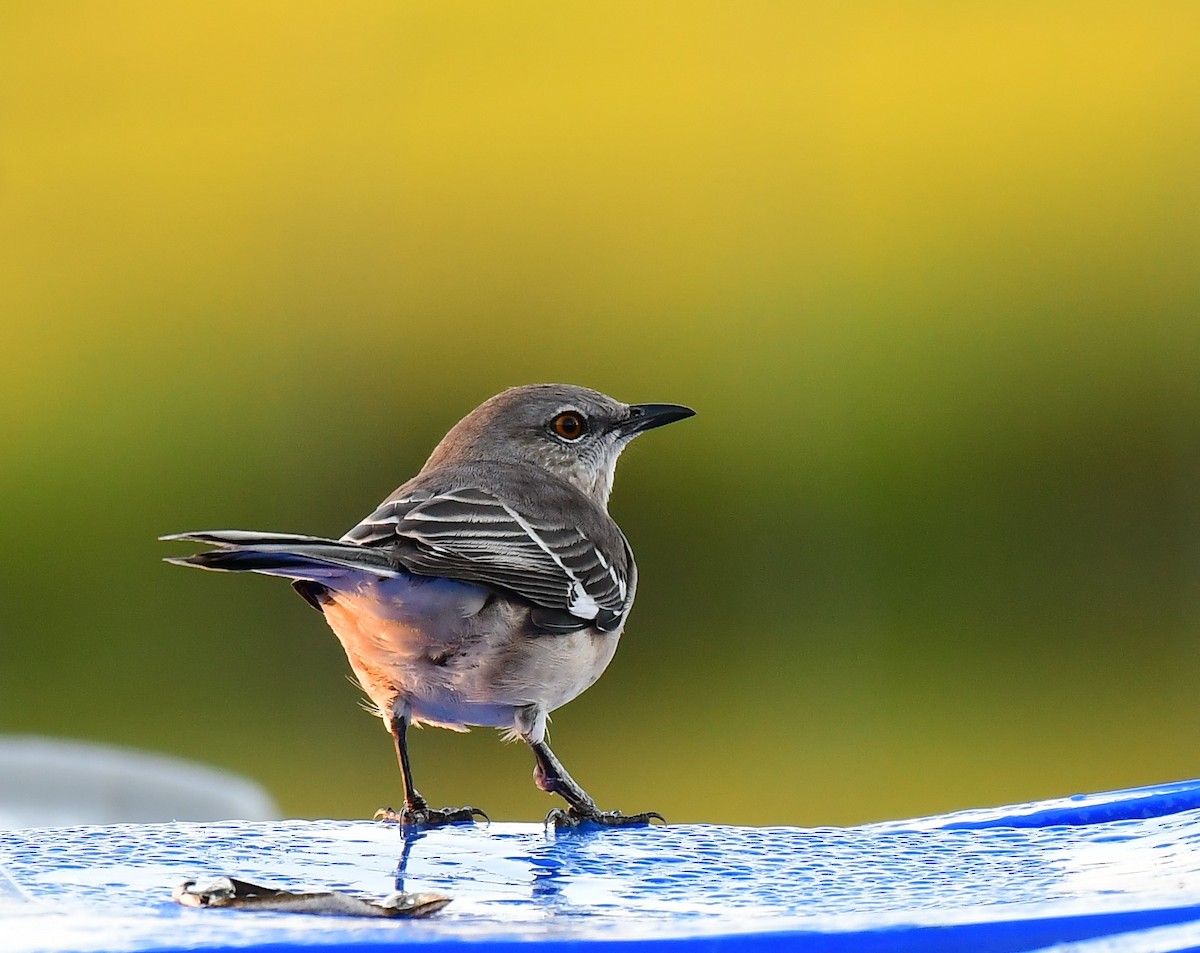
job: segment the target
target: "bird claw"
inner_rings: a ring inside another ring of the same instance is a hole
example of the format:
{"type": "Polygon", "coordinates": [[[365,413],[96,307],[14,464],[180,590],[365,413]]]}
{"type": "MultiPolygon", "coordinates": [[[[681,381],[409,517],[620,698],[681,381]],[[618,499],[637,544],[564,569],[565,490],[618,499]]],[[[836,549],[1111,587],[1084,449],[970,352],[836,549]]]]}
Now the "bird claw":
{"type": "Polygon", "coordinates": [[[380,809],[374,813],[373,820],[388,823],[397,823],[405,827],[434,828],[452,824],[474,823],[474,819],[478,817],[490,824],[490,819],[486,813],[480,809],[473,807],[434,809],[427,807],[410,807],[406,806],[398,812],[389,807],[380,809]]]}
{"type": "Polygon", "coordinates": [[[602,811],[582,812],[573,808],[567,809],[555,808],[549,812],[544,822],[546,827],[552,826],[557,830],[584,828],[593,826],[604,827],[649,827],[654,819],[666,824],[665,818],[657,812],[652,811],[631,815],[626,815],[618,811],[602,811]]]}

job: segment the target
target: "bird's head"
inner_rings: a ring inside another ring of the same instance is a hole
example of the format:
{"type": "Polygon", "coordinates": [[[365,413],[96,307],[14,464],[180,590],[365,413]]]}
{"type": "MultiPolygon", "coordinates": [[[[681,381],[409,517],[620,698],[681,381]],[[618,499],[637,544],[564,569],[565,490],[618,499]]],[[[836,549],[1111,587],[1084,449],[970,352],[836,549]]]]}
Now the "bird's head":
{"type": "Polygon", "coordinates": [[[544,384],[513,387],[487,400],[456,424],[436,447],[425,469],[450,463],[489,460],[536,465],[576,486],[603,506],[607,505],[618,457],[627,444],[641,432],[694,415],[693,409],[677,404],[626,404],[597,391],[573,385],[544,384]]]}

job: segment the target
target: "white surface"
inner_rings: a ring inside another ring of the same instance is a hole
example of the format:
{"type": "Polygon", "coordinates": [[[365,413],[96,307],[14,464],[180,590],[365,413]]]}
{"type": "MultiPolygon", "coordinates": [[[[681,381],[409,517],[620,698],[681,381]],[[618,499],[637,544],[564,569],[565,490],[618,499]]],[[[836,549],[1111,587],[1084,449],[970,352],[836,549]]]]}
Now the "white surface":
{"type": "Polygon", "coordinates": [[[20,736],[0,736],[0,828],[5,829],[86,824],[143,823],[172,821],[263,820],[279,818],[279,810],[265,790],[249,780],[215,768],[162,755],[80,741],[20,736]]]}

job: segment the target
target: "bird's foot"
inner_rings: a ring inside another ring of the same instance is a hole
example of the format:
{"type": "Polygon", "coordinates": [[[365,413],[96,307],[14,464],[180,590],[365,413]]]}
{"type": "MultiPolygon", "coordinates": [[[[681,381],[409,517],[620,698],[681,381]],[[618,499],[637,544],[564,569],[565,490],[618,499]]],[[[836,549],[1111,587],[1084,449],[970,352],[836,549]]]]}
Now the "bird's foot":
{"type": "Polygon", "coordinates": [[[397,823],[405,827],[426,828],[433,828],[451,824],[473,823],[476,816],[489,823],[489,816],[480,809],[469,806],[454,808],[433,809],[425,805],[420,806],[406,806],[398,812],[391,808],[382,808],[373,815],[374,820],[389,823],[397,823]]]}
{"type": "Polygon", "coordinates": [[[654,819],[666,823],[665,818],[657,812],[652,811],[631,815],[626,815],[618,811],[581,811],[574,808],[567,809],[555,808],[549,812],[544,823],[548,827],[552,826],[557,830],[593,827],[648,827],[654,819]]]}

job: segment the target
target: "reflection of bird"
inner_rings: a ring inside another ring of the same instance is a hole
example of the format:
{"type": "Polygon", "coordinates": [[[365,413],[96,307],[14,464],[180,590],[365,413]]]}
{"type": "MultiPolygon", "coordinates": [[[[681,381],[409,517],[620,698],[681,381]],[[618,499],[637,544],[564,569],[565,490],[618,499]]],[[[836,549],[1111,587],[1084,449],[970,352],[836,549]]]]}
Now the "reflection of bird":
{"type": "Polygon", "coordinates": [[[394,736],[404,787],[404,809],[384,814],[408,824],[432,825],[473,819],[477,808],[432,810],[413,784],[406,742],[407,725],[425,723],[463,731],[469,725],[501,727],[530,744],[536,760],[535,781],[542,790],[564,796],[570,810],[551,812],[560,827],[587,821],[609,825],[645,824],[655,815],[602,812],[563,767],[545,741],[547,714],[577,696],[597,680],[612,658],[635,594],[637,573],[630,545],[606,510],[617,459],[624,447],[643,431],[693,415],[689,408],[670,404],[627,405],[593,390],[567,385],[534,385],[507,390],[473,410],[442,439],[422,470],[340,540],[246,531],[191,532],[163,538],[212,543],[217,549],[168,561],[215,570],[255,572],[289,578],[300,595],[324,615],[345,649],[353,672],[394,736]]]}

